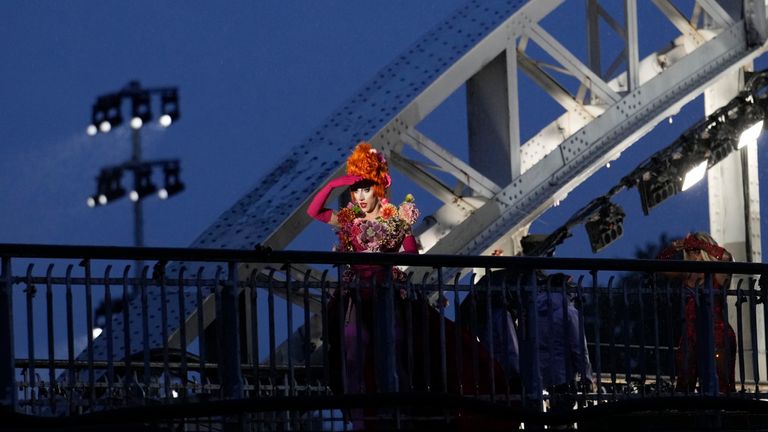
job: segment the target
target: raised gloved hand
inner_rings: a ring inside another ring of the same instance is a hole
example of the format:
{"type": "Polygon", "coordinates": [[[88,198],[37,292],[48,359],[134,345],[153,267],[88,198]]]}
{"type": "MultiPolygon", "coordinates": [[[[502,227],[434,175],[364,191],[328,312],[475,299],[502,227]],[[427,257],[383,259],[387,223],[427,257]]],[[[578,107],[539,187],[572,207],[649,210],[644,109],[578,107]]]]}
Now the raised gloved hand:
{"type": "Polygon", "coordinates": [[[345,187],[350,186],[362,180],[362,177],[353,175],[346,175],[331,180],[317,193],[310,203],[307,209],[307,214],[313,218],[325,223],[328,223],[331,219],[333,215],[333,210],[325,208],[325,203],[334,188],[341,187],[345,187]]]}

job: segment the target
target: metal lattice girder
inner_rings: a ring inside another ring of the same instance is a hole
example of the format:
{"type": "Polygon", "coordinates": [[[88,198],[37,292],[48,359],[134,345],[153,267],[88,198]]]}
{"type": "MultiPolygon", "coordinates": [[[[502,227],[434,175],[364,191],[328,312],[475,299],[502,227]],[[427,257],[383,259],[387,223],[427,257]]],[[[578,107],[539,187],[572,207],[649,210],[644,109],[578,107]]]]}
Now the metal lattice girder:
{"type": "Polygon", "coordinates": [[[706,86],[721,74],[747,60],[755,51],[748,46],[743,22],[738,22],[627,95],[558,146],[558,151],[550,152],[455,229],[439,241],[431,250],[437,253],[477,254],[483,251],[499,236],[521,224],[529,223],[554,203],[557,197],[564,195],[648,131],[660,121],[702,92],[706,86]]]}
{"type": "MultiPolygon", "coordinates": [[[[309,199],[328,179],[341,174],[346,157],[360,140],[367,140],[379,148],[391,148],[399,139],[400,131],[407,129],[400,118],[406,111],[411,119],[417,113],[427,115],[448,95],[435,87],[435,83],[449,83],[453,89],[461,83],[450,78],[457,70],[455,63],[467,55],[478,55],[475,47],[513,15],[531,6],[520,0],[500,0],[481,3],[470,2],[457,10],[385,67],[301,143],[292,149],[281,164],[259,180],[255,188],[240,199],[192,243],[191,247],[250,249],[261,243],[276,249],[284,248],[311,222],[305,211],[309,199]]],[[[122,357],[122,318],[116,315],[113,319],[115,357],[122,357]]],[[[179,310],[176,304],[170,303],[166,307],[171,338],[176,337],[179,310]]],[[[148,341],[153,348],[163,346],[159,323],[153,322],[148,341]]],[[[536,20],[558,5],[560,1],[536,2],[536,20]]],[[[101,337],[94,340],[95,359],[106,359],[106,341],[101,337]]],[[[141,308],[131,305],[131,329],[141,329],[141,308]]],[[[160,310],[160,297],[149,293],[147,301],[150,310],[160,310]]],[[[141,334],[132,337],[132,352],[141,351],[141,334]]],[[[186,311],[195,311],[196,304],[193,296],[187,296],[186,311]]],[[[253,269],[243,264],[240,276],[247,278],[253,269]]],[[[175,263],[169,273],[179,269],[185,263],[175,263]]],[[[189,264],[190,272],[199,267],[189,264]]],[[[188,322],[194,318],[190,312],[188,322]]]]}
{"type": "MultiPolygon", "coordinates": [[[[758,54],[763,42],[765,11],[762,1],[745,0],[745,19],[727,14],[715,0],[697,3],[721,28],[696,30],[704,39],[698,44],[691,41],[694,35],[681,35],[675,44],[637,61],[638,27],[635,1],[628,0],[628,30],[623,31],[628,53],[628,70],[608,77],[595,70],[593,61],[583,62],[540,25],[541,20],[564,3],[560,0],[515,1],[511,0],[473,0],[456,11],[381,70],[304,141],[292,149],[281,164],[258,181],[255,188],[239,200],[193,242],[192,247],[250,249],[259,244],[281,249],[288,245],[311,221],[304,211],[315,191],[331,178],[342,174],[346,157],[358,141],[365,140],[389,154],[394,165],[446,204],[416,230],[427,253],[479,254],[510,232],[518,232],[607,161],[651,129],[658,121],[695,97],[717,76],[758,54]],[[471,154],[483,154],[490,142],[497,147],[507,146],[509,159],[496,161],[509,175],[509,184],[499,184],[493,174],[495,166],[482,167],[461,160],[416,129],[420,122],[460,87],[470,83],[478,92],[472,103],[482,103],[501,129],[493,136],[480,130],[469,144],[471,154]],[[528,74],[566,108],[566,112],[520,146],[516,73],[519,69],[528,74]],[[423,164],[409,159],[402,151],[407,147],[455,177],[466,189],[445,184],[423,164]],[[534,43],[559,64],[554,65],[534,59],[525,48],[534,43]],[[507,106],[483,98],[489,88],[506,88],[507,106]],[[576,91],[557,80],[557,73],[575,78],[580,86],[576,91]],[[500,55],[504,57],[503,67],[493,73],[483,74],[489,64],[498,68],[500,55]]],[[[179,311],[174,304],[167,304],[169,335],[176,336],[179,311]]],[[[97,358],[105,358],[105,342],[98,338],[93,346],[97,358]]],[[[150,345],[163,346],[159,331],[151,331],[150,345]]],[[[150,309],[159,310],[161,300],[150,294],[148,302],[150,309]]],[[[250,276],[253,269],[244,264],[240,269],[241,280],[250,276]]],[[[113,320],[116,338],[122,334],[120,316],[113,320]]],[[[190,296],[186,311],[195,311],[195,299],[190,296]]],[[[131,308],[133,330],[140,321],[131,308]]],[[[590,47],[591,59],[600,54],[590,47]]],[[[113,344],[121,350],[122,340],[113,344]]]]}

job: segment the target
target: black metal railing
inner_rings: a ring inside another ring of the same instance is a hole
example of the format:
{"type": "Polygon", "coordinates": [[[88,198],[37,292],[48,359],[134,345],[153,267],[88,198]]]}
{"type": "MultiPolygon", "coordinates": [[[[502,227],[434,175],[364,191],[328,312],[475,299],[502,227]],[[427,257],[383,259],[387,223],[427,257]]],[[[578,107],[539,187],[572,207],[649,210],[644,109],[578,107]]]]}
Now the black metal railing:
{"type": "Polygon", "coordinates": [[[767,394],[765,337],[768,333],[766,287],[758,282],[768,266],[751,263],[334,253],[293,251],[91,247],[38,245],[0,245],[0,353],[0,399],[12,426],[53,427],[48,418],[64,416],[71,425],[153,425],[158,427],[335,430],[372,426],[409,429],[435,424],[506,425],[588,422],[606,405],[664,412],[673,408],[700,407],[713,399],[747,412],[767,394]],[[703,273],[704,286],[691,291],[669,273],[703,273]],[[136,278],[129,265],[139,259],[150,264],[136,278]],[[726,290],[718,289],[719,274],[735,276],[726,290]],[[722,366],[732,360],[738,373],[732,378],[722,366]],[[736,330],[734,340],[722,340],[727,331],[727,322],[736,330]],[[481,280],[469,268],[488,275],[481,280]]]}

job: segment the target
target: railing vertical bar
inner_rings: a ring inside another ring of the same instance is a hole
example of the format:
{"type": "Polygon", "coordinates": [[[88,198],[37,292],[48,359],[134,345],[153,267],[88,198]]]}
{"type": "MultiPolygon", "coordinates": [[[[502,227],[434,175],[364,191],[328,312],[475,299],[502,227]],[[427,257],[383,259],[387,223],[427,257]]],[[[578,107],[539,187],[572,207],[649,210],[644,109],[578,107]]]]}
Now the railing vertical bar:
{"type": "Polygon", "coordinates": [[[171,382],[169,363],[170,358],[169,353],[168,338],[168,294],[165,273],[164,261],[158,261],[154,267],[153,272],[153,278],[159,286],[160,294],[161,335],[162,343],[163,371],[163,385],[164,399],[167,401],[172,398],[171,391],[171,382]]]}
{"type": "MultiPolygon", "coordinates": [[[[337,333],[336,336],[339,342],[337,346],[331,348],[337,353],[339,361],[339,368],[340,388],[342,392],[345,392],[349,385],[348,381],[346,359],[346,342],[344,337],[345,333],[345,322],[346,306],[345,304],[348,300],[349,295],[345,292],[348,288],[344,279],[344,265],[337,265],[336,269],[337,275],[337,287],[332,296],[336,298],[330,301],[336,301],[336,317],[328,316],[328,325],[335,320],[338,325],[334,327],[337,333]]],[[[343,430],[347,430],[348,412],[344,412],[343,430]]],[[[332,353],[328,351],[328,358],[331,358],[332,353]]],[[[330,380],[330,369],[328,369],[329,377],[330,380]]],[[[328,327],[330,333],[332,329],[328,327]]]]}
{"type": "MultiPolygon", "coordinates": [[[[365,365],[365,357],[363,333],[369,331],[363,327],[363,303],[362,296],[363,282],[359,276],[356,276],[353,291],[354,300],[350,306],[354,311],[355,335],[355,339],[354,346],[356,359],[354,369],[356,383],[353,383],[356,392],[363,392],[367,391],[364,371],[365,365]]],[[[375,308],[371,308],[371,312],[373,316],[371,321],[375,322],[377,318],[375,308]]],[[[372,285],[365,287],[371,289],[375,284],[375,280],[367,281],[372,285]]],[[[367,294],[372,295],[372,293],[367,294]]]]}
{"type": "Polygon", "coordinates": [[[188,387],[189,383],[188,372],[188,355],[186,321],[187,316],[186,311],[186,289],[184,281],[184,277],[186,272],[186,266],[182,265],[178,270],[177,289],[177,296],[179,312],[178,316],[180,354],[181,358],[180,373],[181,386],[179,395],[182,401],[186,401],[188,397],[188,387]]]}
{"type": "MultiPolygon", "coordinates": [[[[249,278],[250,295],[248,299],[251,305],[250,311],[251,315],[251,340],[252,374],[254,382],[254,390],[251,398],[259,399],[261,395],[261,391],[259,372],[259,360],[260,356],[259,337],[259,325],[258,320],[259,316],[258,309],[258,295],[256,283],[257,276],[259,273],[259,269],[254,269],[249,278]]],[[[328,339],[322,339],[325,341],[328,339]]]]}
{"type": "Polygon", "coordinates": [[[304,276],[303,293],[304,331],[303,351],[304,359],[305,382],[308,395],[309,393],[309,384],[311,375],[311,355],[312,351],[311,336],[310,309],[310,300],[309,295],[311,270],[307,269],[304,276]]]}
{"type": "Polygon", "coordinates": [[[56,381],[54,363],[55,354],[54,333],[54,316],[52,272],[55,264],[50,263],[46,273],[46,308],[48,361],[49,365],[48,369],[48,389],[49,405],[51,412],[55,412],[55,405],[56,381]]]}
{"type": "Polygon", "coordinates": [[[425,391],[431,391],[432,383],[432,376],[430,368],[431,360],[431,350],[427,348],[431,346],[430,342],[429,327],[427,324],[428,318],[428,307],[426,287],[429,274],[426,272],[423,276],[419,290],[420,306],[420,315],[419,322],[422,328],[421,335],[422,339],[421,343],[422,361],[422,367],[423,375],[425,378],[426,388],[422,389],[425,391]]]}
{"type": "MultiPolygon", "coordinates": [[[[394,267],[386,264],[384,278],[381,285],[373,285],[381,288],[378,296],[374,296],[377,306],[380,306],[381,318],[374,322],[374,328],[379,328],[374,339],[376,344],[374,348],[378,350],[376,357],[377,361],[382,360],[381,368],[377,367],[377,391],[387,393],[396,393],[400,391],[398,381],[400,372],[397,367],[397,356],[400,348],[397,337],[397,331],[403,332],[396,317],[395,300],[395,283],[393,275],[394,267]]],[[[392,428],[400,429],[400,417],[401,413],[398,406],[394,406],[391,410],[387,409],[383,413],[379,411],[379,416],[385,413],[393,419],[392,428]]]]}
{"type": "Polygon", "coordinates": [[[28,387],[25,385],[25,398],[28,398],[31,403],[31,412],[35,414],[38,412],[36,393],[35,343],[34,336],[34,321],[33,300],[36,294],[36,287],[34,286],[32,272],[35,264],[29,264],[27,268],[26,277],[27,278],[25,291],[26,297],[27,341],[27,347],[29,363],[28,370],[28,387]]]}
{"type": "Polygon", "coordinates": [[[625,368],[625,382],[629,391],[631,382],[631,373],[630,328],[630,306],[628,285],[626,281],[622,281],[623,307],[623,334],[624,340],[625,368]]]}
{"type": "Polygon", "coordinates": [[[659,304],[658,299],[659,293],[657,287],[656,273],[652,273],[651,279],[652,287],[651,285],[653,306],[652,305],[653,313],[653,321],[654,327],[653,331],[654,341],[654,353],[656,374],[655,375],[655,396],[659,397],[661,393],[660,384],[662,383],[661,362],[660,337],[659,319],[659,304]]]}
{"type": "Polygon", "coordinates": [[[744,296],[742,289],[742,286],[744,279],[740,277],[737,283],[736,296],[737,331],[738,335],[737,343],[739,363],[739,374],[741,385],[740,391],[743,393],[746,392],[745,383],[746,379],[745,374],[744,341],[743,336],[743,319],[742,308],[743,302],[748,301],[744,296]]]}
{"type": "Polygon", "coordinates": [[[222,383],[223,396],[227,399],[243,399],[243,381],[241,367],[240,334],[238,303],[238,290],[239,286],[238,263],[231,260],[228,264],[228,281],[223,284],[221,295],[222,304],[220,309],[222,313],[217,320],[221,322],[220,330],[219,361],[222,383]]]}
{"type": "Polygon", "coordinates": [[[69,415],[75,414],[75,403],[74,390],[76,382],[74,363],[74,312],[71,274],[74,266],[70,264],[66,268],[65,279],[66,315],[67,325],[67,335],[68,371],[68,381],[67,386],[69,405],[69,415]]]}
{"type": "MultiPolygon", "coordinates": [[[[473,273],[470,278],[469,294],[470,296],[470,328],[472,337],[476,340],[478,333],[477,310],[477,296],[479,295],[479,291],[474,283],[475,276],[473,273]]],[[[479,389],[477,384],[479,380],[479,347],[477,343],[473,343],[471,347],[472,351],[472,365],[473,387],[472,392],[475,396],[479,396],[479,389]]]]}
{"type": "MultiPolygon", "coordinates": [[[[549,331],[555,331],[555,322],[553,296],[552,277],[548,276],[546,280],[546,295],[547,315],[546,317],[548,324],[547,324],[549,331]]],[[[551,339],[547,341],[547,352],[549,364],[545,365],[549,374],[547,382],[551,385],[556,381],[555,376],[556,367],[553,363],[555,358],[554,349],[554,345],[551,339]]],[[[541,344],[541,340],[543,335],[539,327],[539,341],[535,347],[539,347],[541,344]]],[[[537,298],[534,311],[538,314],[538,300],[537,298]]],[[[539,371],[541,371],[542,365],[538,364],[537,366],[539,371]]],[[[567,360],[567,353],[564,357],[564,361],[567,360]]],[[[551,403],[552,394],[549,394],[550,400],[551,403]]],[[[548,393],[551,393],[552,389],[550,387],[548,393]]],[[[543,388],[543,390],[547,390],[547,388],[543,388]]]]}
{"type": "Polygon", "coordinates": [[[460,272],[457,272],[454,278],[453,291],[453,302],[455,306],[455,322],[454,343],[456,348],[454,352],[456,368],[455,375],[458,385],[458,394],[462,396],[464,395],[463,381],[462,379],[464,366],[462,360],[463,347],[461,337],[463,327],[463,318],[459,307],[460,303],[459,286],[460,272]]]}
{"type": "Polygon", "coordinates": [[[6,409],[10,411],[15,409],[17,402],[17,386],[15,380],[15,358],[13,316],[12,282],[13,278],[11,264],[12,260],[11,256],[3,255],[0,271],[0,329],[5,329],[5,331],[0,331],[0,352],[6,353],[0,357],[0,404],[6,409]]]}
{"type": "MultiPolygon", "coordinates": [[[[763,307],[763,311],[764,337],[768,338],[768,276],[767,274],[761,274],[759,280],[755,283],[758,283],[761,289],[761,295],[763,307]]],[[[766,365],[768,365],[768,349],[766,349],[766,365]]],[[[764,341],[768,345],[768,339],[764,341]]],[[[730,372],[730,364],[728,369],[730,372]]],[[[722,308],[727,310],[727,307],[722,308]]],[[[725,321],[725,322],[727,326],[727,321],[725,321]]],[[[756,321],[756,318],[753,320],[756,321]]]]}
{"type": "Polygon", "coordinates": [[[413,272],[411,272],[404,283],[405,295],[406,301],[404,305],[404,330],[403,341],[404,351],[403,355],[407,370],[407,387],[401,391],[414,391],[414,373],[415,369],[414,352],[416,338],[416,334],[414,330],[413,319],[414,310],[413,309],[413,300],[415,297],[412,281],[413,272]]]}
{"type": "Polygon", "coordinates": [[[114,352],[112,328],[112,303],[110,282],[109,282],[112,265],[106,265],[104,280],[105,329],[104,333],[107,343],[106,349],[107,353],[107,402],[111,407],[113,400],[115,376],[114,367],[114,352]]]}
{"type": "Polygon", "coordinates": [[[286,299],[286,321],[287,335],[289,335],[286,341],[287,352],[288,374],[289,396],[296,396],[295,379],[295,374],[293,362],[292,335],[294,334],[293,327],[293,315],[292,284],[293,284],[291,268],[290,264],[286,264],[284,268],[286,275],[285,287],[286,299]]]}
{"type": "MultiPolygon", "coordinates": [[[[214,354],[211,357],[216,360],[219,383],[223,383],[223,357],[225,354],[222,350],[222,333],[225,331],[222,317],[224,313],[222,310],[223,299],[222,301],[222,291],[226,281],[221,281],[223,269],[221,265],[217,265],[214,282],[214,303],[215,331],[214,335],[215,341],[211,341],[211,349],[214,354]]],[[[220,388],[221,395],[224,395],[223,384],[220,388]]]]}
{"type": "MultiPolygon", "coordinates": [[[[586,340],[584,316],[584,298],[582,297],[583,287],[583,276],[580,276],[576,287],[576,298],[580,305],[578,309],[578,339],[577,343],[583,352],[580,355],[579,364],[588,362],[589,354],[586,340]]],[[[586,400],[586,396],[588,392],[587,383],[587,377],[590,383],[592,378],[582,375],[580,388],[582,396],[579,406],[584,408],[586,400]]]]}
{"type": "Polygon", "coordinates": [[[647,367],[646,338],[645,303],[643,297],[644,293],[643,284],[639,282],[637,286],[638,300],[638,305],[640,346],[638,354],[639,359],[640,381],[640,393],[642,397],[646,396],[647,367]]]}
{"type": "MultiPolygon", "coordinates": [[[[525,358],[528,345],[527,327],[528,321],[525,312],[526,309],[523,302],[524,297],[522,291],[523,272],[518,272],[515,283],[516,287],[515,292],[516,296],[518,324],[517,328],[518,342],[518,374],[520,374],[520,390],[521,402],[523,407],[527,406],[528,400],[527,389],[529,388],[526,380],[522,375],[526,364],[530,363],[525,358]]],[[[474,312],[474,304],[472,309],[474,312]]]]}
{"type": "Polygon", "coordinates": [[[326,385],[323,394],[330,394],[330,386],[326,384],[331,384],[330,361],[329,339],[330,335],[329,327],[328,304],[330,297],[328,292],[329,288],[329,283],[327,278],[329,270],[325,269],[321,275],[320,288],[320,295],[321,301],[320,306],[321,328],[321,333],[322,341],[321,350],[323,370],[323,378],[326,385]]]}
{"type": "Polygon", "coordinates": [[[702,395],[716,396],[719,392],[719,386],[717,370],[715,362],[714,325],[714,274],[707,272],[704,276],[704,290],[701,303],[697,309],[697,323],[700,326],[698,330],[701,334],[697,334],[697,347],[700,353],[698,368],[702,371],[698,373],[700,382],[703,381],[702,388],[702,395]]]}
{"type": "MultiPolygon", "coordinates": [[[[501,306],[503,311],[504,325],[508,326],[508,319],[510,312],[508,298],[509,288],[507,284],[508,277],[505,275],[501,280],[500,294],[501,298],[501,306]]],[[[503,339],[504,346],[502,351],[506,356],[512,351],[510,345],[513,341],[512,336],[514,335],[509,335],[509,337],[505,336],[503,339]]],[[[505,384],[504,393],[506,402],[509,403],[511,395],[510,383],[509,379],[505,379],[505,384]]],[[[514,347],[514,351],[518,353],[518,370],[519,368],[519,345],[514,347]]],[[[514,324],[510,328],[514,333],[514,324]]],[[[504,363],[509,364],[508,358],[504,363]]],[[[514,340],[516,342],[516,336],[514,340]]]]}
{"type": "MultiPolygon", "coordinates": [[[[677,383],[685,383],[684,394],[688,396],[690,392],[690,388],[687,382],[689,374],[689,354],[688,345],[689,339],[688,335],[689,327],[693,324],[689,322],[686,312],[688,299],[686,293],[688,292],[684,282],[681,282],[679,291],[680,293],[680,315],[682,318],[681,343],[679,348],[678,355],[683,360],[681,370],[677,371],[678,376],[677,383]]],[[[694,296],[692,301],[696,302],[696,296],[694,296]]]]}
{"type": "Polygon", "coordinates": [[[274,286],[275,280],[274,276],[276,271],[273,267],[270,271],[267,289],[268,293],[267,299],[268,303],[269,342],[270,379],[270,383],[272,387],[272,397],[278,396],[274,390],[277,383],[276,347],[276,324],[274,298],[274,286]]]}
{"type": "Polygon", "coordinates": [[[207,375],[206,377],[207,354],[207,339],[205,334],[204,311],[203,285],[202,278],[204,269],[201,265],[196,274],[196,289],[197,329],[199,352],[199,364],[200,386],[200,392],[205,393],[206,389],[207,375]]]}
{"type": "Polygon", "coordinates": [[[130,384],[132,380],[132,351],[131,346],[130,301],[132,296],[129,293],[129,277],[131,266],[126,264],[123,271],[122,282],[122,296],[123,340],[123,345],[125,364],[123,379],[123,392],[125,396],[129,395],[130,389],[130,384]]]}
{"type": "Polygon", "coordinates": [[[612,399],[615,400],[617,393],[616,389],[617,385],[617,370],[616,347],[616,331],[614,299],[613,287],[609,284],[608,291],[608,328],[610,329],[609,334],[609,360],[611,375],[612,399]]]}
{"type": "MultiPolygon", "coordinates": [[[[438,306],[440,319],[439,332],[439,341],[441,388],[443,392],[447,392],[448,388],[447,375],[448,377],[447,364],[447,357],[448,355],[446,346],[445,309],[444,294],[443,267],[437,267],[438,299],[438,306]]],[[[493,401],[495,396],[495,392],[493,388],[493,381],[491,387],[491,400],[493,401]]],[[[491,376],[493,376],[492,367],[491,363],[491,376]]]]}
{"type": "Polygon", "coordinates": [[[529,286],[525,289],[531,289],[527,299],[526,328],[526,334],[528,341],[527,348],[529,361],[526,362],[527,369],[523,375],[528,380],[527,391],[529,395],[529,403],[534,403],[537,405],[532,410],[540,412],[543,408],[542,398],[543,392],[540,358],[539,328],[537,302],[539,294],[539,284],[537,278],[537,272],[534,270],[529,270],[527,279],[529,286]]]}
{"type": "Polygon", "coordinates": [[[666,333],[667,359],[667,364],[669,369],[670,387],[670,396],[674,396],[675,392],[675,378],[676,374],[675,363],[675,350],[674,333],[675,329],[673,317],[673,303],[670,282],[667,278],[665,282],[666,308],[665,306],[667,320],[666,333]]]}
{"type": "Polygon", "coordinates": [[[751,355],[752,363],[752,369],[754,376],[754,394],[757,398],[759,394],[759,383],[760,379],[758,355],[759,355],[758,347],[756,315],[757,311],[757,293],[755,289],[756,279],[750,278],[749,282],[750,300],[749,304],[750,310],[750,317],[749,321],[750,327],[751,345],[752,351],[751,355]]]}
{"type": "MultiPolygon", "coordinates": [[[[330,372],[328,361],[328,329],[327,308],[328,294],[327,296],[328,283],[327,279],[328,273],[328,269],[324,269],[321,275],[319,283],[320,305],[321,338],[320,353],[323,367],[322,376],[317,379],[317,386],[321,395],[325,395],[329,394],[330,372]]],[[[327,423],[325,414],[329,411],[320,409],[320,420],[323,424],[327,423]]],[[[258,346],[258,340],[255,340],[253,345],[258,346]]],[[[333,423],[331,423],[331,429],[335,430],[333,423]]],[[[256,316],[254,316],[254,322],[256,322],[256,316]]],[[[254,308],[256,302],[254,300],[254,308]]]]}
{"type": "Polygon", "coordinates": [[[489,358],[488,371],[490,379],[491,402],[495,402],[496,391],[495,387],[494,370],[495,353],[492,318],[493,317],[492,304],[492,300],[494,293],[492,285],[491,268],[485,268],[486,282],[484,289],[485,291],[485,309],[483,312],[485,318],[486,332],[487,347],[489,358]]]}
{"type": "Polygon", "coordinates": [[[147,399],[150,395],[151,391],[151,371],[150,364],[151,358],[150,347],[149,318],[148,303],[147,280],[148,267],[144,266],[140,270],[140,279],[139,284],[141,300],[142,318],[142,335],[143,357],[143,369],[144,403],[147,403],[147,399]]]}
{"type": "Polygon", "coordinates": [[[93,348],[93,332],[94,328],[93,312],[92,287],[91,260],[86,258],[80,264],[84,267],[85,279],[85,289],[87,333],[87,359],[88,381],[90,409],[94,409],[96,400],[95,389],[94,351],[93,348]]]}
{"type": "MultiPolygon", "coordinates": [[[[598,271],[593,269],[589,272],[592,277],[592,290],[594,302],[593,311],[594,309],[594,326],[595,348],[595,369],[595,376],[596,388],[598,396],[596,399],[596,404],[600,404],[602,400],[599,396],[601,391],[602,383],[601,374],[602,376],[602,362],[601,339],[601,325],[600,296],[600,292],[598,284],[598,271]]],[[[608,284],[608,292],[610,292],[610,287],[613,280],[613,276],[610,276],[608,284]]]]}
{"type": "MultiPolygon", "coordinates": [[[[574,365],[574,353],[568,345],[568,341],[571,329],[573,324],[579,325],[576,323],[572,323],[569,311],[570,299],[568,290],[570,283],[567,277],[563,277],[560,284],[557,288],[561,296],[562,324],[563,340],[565,347],[563,359],[564,363],[563,369],[565,372],[565,385],[567,393],[573,393],[572,384],[576,384],[572,382],[571,377],[575,376],[574,365]]],[[[575,341],[574,346],[580,346],[580,341],[575,341]]],[[[557,384],[557,380],[550,383],[554,386],[557,384]]],[[[554,327],[549,328],[554,329],[554,327]]]]}
{"type": "MultiPolygon", "coordinates": [[[[726,376],[725,381],[727,384],[727,389],[720,389],[720,391],[730,395],[731,391],[731,387],[735,388],[735,375],[732,376],[731,372],[735,366],[735,354],[736,348],[729,336],[731,327],[729,323],[728,290],[731,283],[730,277],[726,283],[722,285],[720,292],[718,293],[721,303],[723,328],[723,343],[725,352],[721,354],[725,356],[724,360],[726,367],[726,376]]],[[[767,310],[763,312],[768,312],[767,310]]]]}

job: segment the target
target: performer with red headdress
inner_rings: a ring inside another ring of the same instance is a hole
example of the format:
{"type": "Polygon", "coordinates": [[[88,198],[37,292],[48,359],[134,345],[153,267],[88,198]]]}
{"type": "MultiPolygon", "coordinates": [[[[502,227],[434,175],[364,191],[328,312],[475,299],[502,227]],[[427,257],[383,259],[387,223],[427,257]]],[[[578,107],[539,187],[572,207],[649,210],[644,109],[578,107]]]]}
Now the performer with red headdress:
{"type": "MultiPolygon", "coordinates": [[[[694,391],[698,377],[698,363],[696,329],[696,290],[701,289],[705,279],[702,273],[669,274],[683,280],[683,286],[687,291],[685,306],[685,329],[680,339],[675,356],[677,373],[676,388],[680,391],[694,391]]],[[[714,346],[715,364],[718,377],[719,391],[727,393],[735,392],[735,366],[736,342],[734,330],[723,318],[723,308],[725,304],[725,292],[730,282],[730,275],[722,274],[712,274],[712,284],[715,294],[712,309],[714,328],[714,346]]],[[[731,254],[723,248],[708,234],[701,232],[695,232],[682,239],[674,241],[659,254],[658,259],[680,259],[702,261],[733,261],[731,254]]]]}

